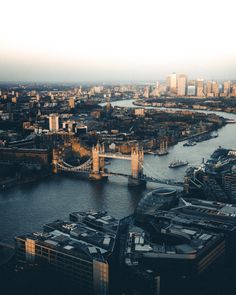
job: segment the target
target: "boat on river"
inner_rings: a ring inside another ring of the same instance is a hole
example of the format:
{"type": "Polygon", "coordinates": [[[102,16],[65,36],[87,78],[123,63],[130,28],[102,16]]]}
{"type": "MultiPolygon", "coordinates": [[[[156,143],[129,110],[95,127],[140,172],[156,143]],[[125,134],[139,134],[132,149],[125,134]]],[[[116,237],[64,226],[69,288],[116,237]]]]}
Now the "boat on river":
{"type": "Polygon", "coordinates": [[[188,161],[175,160],[171,162],[170,162],[168,166],[170,168],[176,168],[188,165],[188,161]]]}
{"type": "Polygon", "coordinates": [[[184,142],[183,146],[195,146],[197,144],[196,141],[189,141],[185,143],[184,142]]]}

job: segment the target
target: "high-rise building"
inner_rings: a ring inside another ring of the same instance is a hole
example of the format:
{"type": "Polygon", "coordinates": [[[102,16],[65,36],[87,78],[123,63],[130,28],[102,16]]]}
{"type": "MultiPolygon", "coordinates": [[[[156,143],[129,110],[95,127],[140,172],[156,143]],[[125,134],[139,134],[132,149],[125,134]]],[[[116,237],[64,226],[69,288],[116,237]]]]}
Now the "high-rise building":
{"type": "Polygon", "coordinates": [[[166,83],[167,91],[171,94],[177,94],[177,74],[175,73],[171,73],[173,74],[168,75],[166,79],[166,83]]]}
{"type": "Polygon", "coordinates": [[[207,81],[206,84],[205,90],[206,88],[205,93],[208,98],[209,97],[213,97],[212,85],[212,81],[207,81]]]}
{"type": "Polygon", "coordinates": [[[187,95],[190,96],[196,96],[196,86],[194,85],[188,85],[187,90],[187,95]]]}
{"type": "Polygon", "coordinates": [[[166,91],[169,92],[170,90],[170,76],[169,74],[166,78],[166,91]]]}
{"type": "Polygon", "coordinates": [[[219,94],[222,95],[223,93],[223,84],[221,83],[219,83],[218,87],[219,85],[219,94]]]}
{"type": "Polygon", "coordinates": [[[56,114],[50,114],[49,119],[49,130],[52,131],[58,131],[59,129],[59,116],[56,114]]]}
{"type": "Polygon", "coordinates": [[[218,97],[219,95],[219,85],[217,81],[212,81],[212,90],[214,97],[218,97]]]}
{"type": "Polygon", "coordinates": [[[177,92],[177,74],[175,73],[173,73],[169,75],[169,80],[168,78],[170,91],[172,94],[176,94],[177,92]]]}
{"type": "Polygon", "coordinates": [[[225,96],[228,96],[229,95],[231,91],[230,92],[231,86],[231,81],[225,81],[223,84],[223,89],[225,96]]]}
{"type": "Polygon", "coordinates": [[[205,97],[204,92],[204,80],[200,78],[198,79],[197,80],[197,96],[200,97],[205,97]]]}
{"type": "Polygon", "coordinates": [[[187,95],[190,96],[196,96],[196,81],[194,80],[189,80],[187,84],[188,84],[187,89],[187,95]]]}
{"type": "Polygon", "coordinates": [[[184,96],[186,95],[187,83],[187,76],[183,74],[179,74],[177,77],[177,95],[180,96],[184,96]]]}
{"type": "Polygon", "coordinates": [[[236,97],[236,84],[235,82],[232,86],[232,91],[231,95],[234,97],[236,97]]]}

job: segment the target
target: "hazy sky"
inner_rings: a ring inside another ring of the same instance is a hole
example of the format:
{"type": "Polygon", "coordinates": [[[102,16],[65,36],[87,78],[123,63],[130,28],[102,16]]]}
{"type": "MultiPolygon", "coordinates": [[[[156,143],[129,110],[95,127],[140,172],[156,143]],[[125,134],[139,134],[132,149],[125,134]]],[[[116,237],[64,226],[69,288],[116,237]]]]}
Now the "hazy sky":
{"type": "Polygon", "coordinates": [[[174,72],[185,73],[194,78],[200,76],[210,79],[236,79],[236,31],[235,16],[236,0],[106,0],[1,0],[0,29],[0,81],[8,80],[49,81],[60,81],[73,82],[89,80],[149,80],[164,79],[167,74],[174,72]]]}

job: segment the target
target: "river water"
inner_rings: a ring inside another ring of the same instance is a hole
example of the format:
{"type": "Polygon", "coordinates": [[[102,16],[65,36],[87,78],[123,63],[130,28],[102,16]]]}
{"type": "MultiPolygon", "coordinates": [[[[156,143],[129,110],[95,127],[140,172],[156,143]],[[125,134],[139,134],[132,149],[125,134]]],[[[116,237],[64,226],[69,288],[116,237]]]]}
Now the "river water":
{"type": "MultiPolygon", "coordinates": [[[[107,182],[99,183],[56,175],[33,184],[22,185],[0,193],[0,239],[9,243],[13,243],[13,239],[15,235],[36,231],[41,229],[43,224],[58,219],[67,219],[70,212],[75,211],[92,209],[99,210],[106,210],[115,217],[120,218],[132,213],[141,197],[148,191],[161,186],[161,185],[153,183],[148,183],[147,188],[143,190],[137,189],[129,189],[127,186],[127,179],[120,177],[111,177],[107,182]]],[[[219,137],[200,143],[192,147],[183,147],[183,142],[177,144],[169,149],[169,154],[161,157],[150,155],[145,155],[145,167],[152,171],[152,175],[161,178],[176,179],[182,181],[186,170],[186,166],[175,169],[168,168],[168,163],[173,159],[188,160],[190,166],[201,164],[202,158],[207,159],[218,146],[222,146],[228,148],[236,149],[236,124],[228,124],[218,131],[219,137]]],[[[127,173],[130,169],[130,161],[111,160],[111,164],[107,167],[110,171],[127,173]]],[[[117,105],[127,107],[134,107],[131,100],[112,102],[113,106],[117,105]]],[[[232,114],[213,112],[219,115],[236,120],[236,115],[232,114]]]]}

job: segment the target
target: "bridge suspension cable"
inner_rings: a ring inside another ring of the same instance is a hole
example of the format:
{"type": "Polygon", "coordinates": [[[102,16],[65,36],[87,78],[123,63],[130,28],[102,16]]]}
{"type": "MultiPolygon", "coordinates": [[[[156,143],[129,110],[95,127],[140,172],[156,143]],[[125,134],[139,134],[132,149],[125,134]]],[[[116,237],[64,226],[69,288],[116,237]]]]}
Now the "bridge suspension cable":
{"type": "Polygon", "coordinates": [[[143,169],[149,173],[150,174],[156,176],[156,177],[161,179],[161,178],[157,173],[152,167],[152,165],[151,167],[148,163],[144,163],[146,164],[142,165],[143,169]]]}
{"type": "Polygon", "coordinates": [[[153,169],[148,163],[144,164],[149,167],[145,167],[143,164],[142,166],[145,171],[150,175],[154,175],[152,176],[144,175],[143,177],[146,181],[151,182],[166,184],[171,185],[177,186],[181,186],[184,184],[181,182],[179,182],[175,180],[171,179],[164,179],[158,176],[156,172],[153,169]]]}
{"type": "Polygon", "coordinates": [[[91,167],[92,160],[90,158],[89,160],[82,164],[83,165],[76,166],[72,166],[69,164],[63,161],[60,164],[59,162],[56,164],[58,168],[62,170],[63,171],[73,172],[86,171],[90,171],[91,167]]]}

